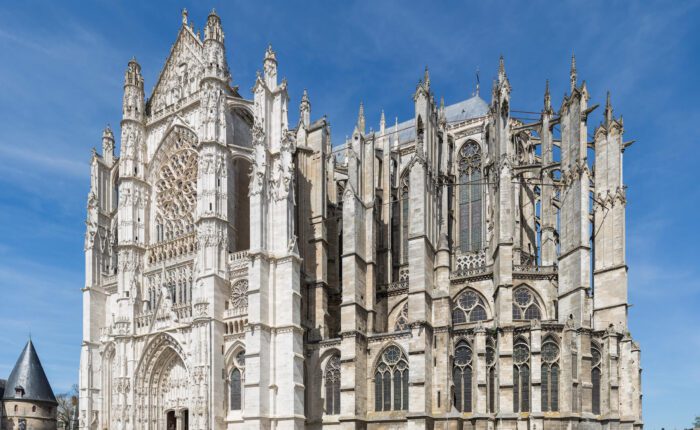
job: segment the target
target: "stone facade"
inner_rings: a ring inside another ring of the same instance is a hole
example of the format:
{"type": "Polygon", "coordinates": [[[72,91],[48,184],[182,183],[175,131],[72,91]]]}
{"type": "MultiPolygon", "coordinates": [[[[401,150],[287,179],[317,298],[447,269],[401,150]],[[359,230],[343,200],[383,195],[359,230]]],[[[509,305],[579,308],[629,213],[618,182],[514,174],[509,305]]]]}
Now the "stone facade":
{"type": "Polygon", "coordinates": [[[555,112],[547,87],[539,120],[527,124],[511,116],[509,83],[502,58],[489,105],[477,94],[455,105],[436,104],[427,69],[414,94],[415,117],[388,127],[383,113],[377,131],[368,131],[362,105],[353,135],[343,145],[332,147],[327,118],[311,121],[311,103],[305,91],[296,124],[288,124],[287,82],[278,78],[276,53],[268,47],[250,99],[241,96],[229,73],[220,18],[210,13],[201,38],[184,13],[180,32],[150,97],[146,100],[140,66],[132,59],[125,75],[119,158],[111,129],[103,133],[101,154],[93,153],[85,243],[86,271],[80,383],[80,427],[91,429],[408,429],[642,429],[640,351],[627,330],[627,267],[625,261],[625,188],[622,181],[623,121],[614,117],[609,98],[600,124],[588,139],[589,95],[585,83],[579,86],[573,61],[570,92],[555,112]]]}

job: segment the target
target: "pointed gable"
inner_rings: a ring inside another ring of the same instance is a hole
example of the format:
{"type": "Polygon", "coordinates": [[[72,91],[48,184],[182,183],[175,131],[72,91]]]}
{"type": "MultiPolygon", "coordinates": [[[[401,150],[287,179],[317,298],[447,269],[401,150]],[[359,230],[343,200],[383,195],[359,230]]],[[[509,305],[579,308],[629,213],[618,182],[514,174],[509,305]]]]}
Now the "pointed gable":
{"type": "Polygon", "coordinates": [[[203,54],[203,44],[188,26],[182,25],[176,41],[173,45],[146,107],[150,116],[156,115],[164,109],[186,98],[199,90],[199,82],[202,74],[203,66],[202,58],[203,54]]]}
{"type": "Polygon", "coordinates": [[[3,396],[3,400],[16,400],[39,401],[57,404],[56,399],[47,378],[33,344],[31,340],[29,340],[17,361],[5,385],[5,391],[3,396]]]}

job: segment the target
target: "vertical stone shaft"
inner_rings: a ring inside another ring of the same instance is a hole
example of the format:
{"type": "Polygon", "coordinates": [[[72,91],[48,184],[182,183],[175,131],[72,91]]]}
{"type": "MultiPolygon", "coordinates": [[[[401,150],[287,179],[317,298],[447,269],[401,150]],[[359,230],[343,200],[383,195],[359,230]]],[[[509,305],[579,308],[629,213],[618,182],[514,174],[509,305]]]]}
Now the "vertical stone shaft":
{"type": "Polygon", "coordinates": [[[561,242],[559,262],[559,318],[562,323],[571,315],[576,326],[590,326],[590,318],[587,308],[586,298],[590,287],[590,247],[589,194],[590,174],[587,162],[587,133],[585,113],[587,106],[588,94],[584,86],[575,89],[569,99],[565,99],[560,112],[561,142],[562,156],[561,167],[562,173],[560,231],[561,242]]]}

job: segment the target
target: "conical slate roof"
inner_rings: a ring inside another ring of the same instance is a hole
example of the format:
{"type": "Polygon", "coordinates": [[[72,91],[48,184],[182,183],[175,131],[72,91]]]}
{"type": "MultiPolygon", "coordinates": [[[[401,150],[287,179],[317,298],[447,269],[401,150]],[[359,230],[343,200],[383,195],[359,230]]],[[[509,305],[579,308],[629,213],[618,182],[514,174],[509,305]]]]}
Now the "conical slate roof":
{"type": "Polygon", "coordinates": [[[6,382],[3,400],[17,400],[17,399],[48,402],[58,404],[47,378],[33,344],[29,339],[6,382]],[[17,388],[23,388],[24,395],[17,394],[17,388]]]}

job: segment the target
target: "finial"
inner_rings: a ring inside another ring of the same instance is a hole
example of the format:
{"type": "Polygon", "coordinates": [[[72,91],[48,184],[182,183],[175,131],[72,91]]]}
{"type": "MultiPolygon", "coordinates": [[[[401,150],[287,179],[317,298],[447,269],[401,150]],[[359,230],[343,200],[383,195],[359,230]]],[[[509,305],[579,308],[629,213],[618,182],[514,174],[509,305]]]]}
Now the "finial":
{"type": "Polygon", "coordinates": [[[444,96],[441,96],[440,99],[440,108],[443,109],[444,109],[445,106],[444,101],[444,96]]]}
{"type": "Polygon", "coordinates": [[[571,61],[570,74],[571,90],[575,89],[576,87],[577,81],[577,77],[576,62],[575,55],[576,54],[572,53],[571,61]]]}
{"type": "Polygon", "coordinates": [[[544,99],[544,103],[545,111],[550,112],[551,110],[551,98],[549,84],[549,79],[546,80],[546,85],[544,99]]]}
{"type": "Polygon", "coordinates": [[[428,87],[430,86],[430,82],[429,69],[427,65],[425,66],[424,77],[424,82],[427,88],[428,87]]]}
{"type": "Polygon", "coordinates": [[[610,91],[607,91],[606,101],[605,112],[605,116],[606,124],[610,124],[612,122],[613,116],[613,111],[611,103],[611,96],[610,91]]]}
{"type": "Polygon", "coordinates": [[[380,121],[380,126],[383,130],[385,123],[385,114],[383,109],[381,110],[380,121]]]}
{"type": "Polygon", "coordinates": [[[188,21],[188,12],[186,8],[183,8],[182,11],[182,23],[183,25],[187,25],[188,21]]]}
{"type": "Polygon", "coordinates": [[[363,102],[360,102],[359,110],[358,115],[357,126],[360,132],[364,133],[365,131],[365,119],[363,102]]]}
{"type": "Polygon", "coordinates": [[[268,43],[268,47],[266,49],[265,54],[265,58],[263,58],[267,61],[268,60],[276,61],[276,55],[272,47],[271,43],[268,43]]]}
{"type": "Polygon", "coordinates": [[[309,102],[308,93],[306,87],[303,91],[302,100],[304,102],[309,102]]]}

